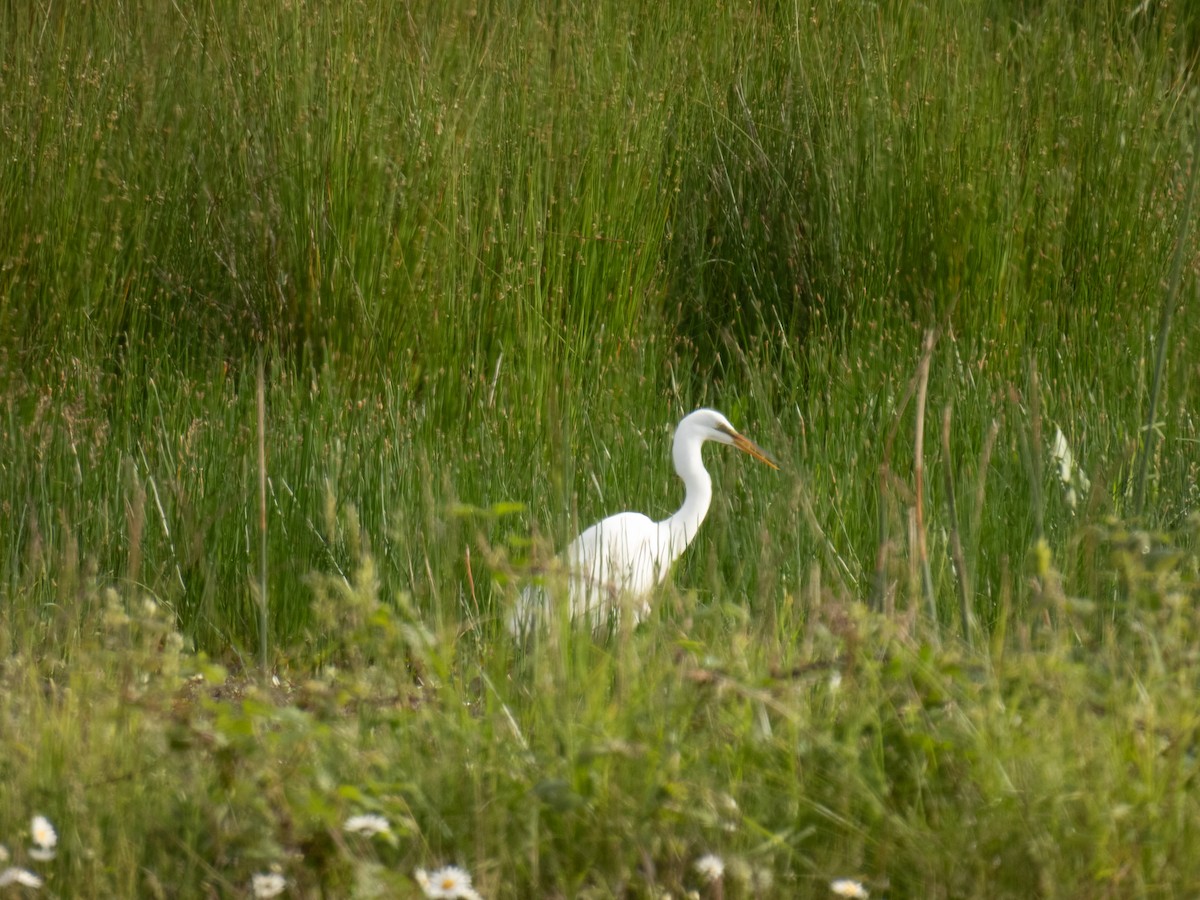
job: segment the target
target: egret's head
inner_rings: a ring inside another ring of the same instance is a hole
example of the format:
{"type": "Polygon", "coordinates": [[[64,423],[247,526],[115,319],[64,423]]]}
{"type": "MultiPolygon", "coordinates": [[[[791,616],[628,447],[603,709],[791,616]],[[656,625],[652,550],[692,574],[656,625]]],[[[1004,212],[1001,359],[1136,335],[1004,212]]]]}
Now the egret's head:
{"type": "Polygon", "coordinates": [[[736,430],[724,415],[715,410],[704,408],[692,412],[681,421],[677,430],[677,440],[684,439],[693,435],[702,441],[710,440],[736,447],[777,470],[779,465],[763,450],[736,430]]]}

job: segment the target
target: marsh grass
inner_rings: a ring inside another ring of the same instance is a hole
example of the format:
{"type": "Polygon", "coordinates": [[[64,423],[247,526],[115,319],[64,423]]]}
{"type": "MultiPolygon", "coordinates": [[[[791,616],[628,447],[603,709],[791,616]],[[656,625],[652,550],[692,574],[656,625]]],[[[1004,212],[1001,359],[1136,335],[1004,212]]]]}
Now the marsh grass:
{"type": "Polygon", "coordinates": [[[416,896],[415,869],[462,863],[484,896],[824,896],[834,878],[862,879],[875,897],[1191,897],[1200,881],[1195,794],[1197,535],[1196,230],[1182,227],[1195,143],[1195,18],[1184,4],[795,4],[677,7],[535,4],[189,6],[124,1],[72,11],[7,6],[0,10],[0,195],[0,516],[0,838],[22,866],[30,816],[46,814],[59,831],[59,855],[36,869],[60,896],[248,896],[253,875],[281,869],[294,896],[416,896]],[[645,625],[597,638],[557,623],[527,646],[506,638],[503,613],[578,527],[621,508],[665,516],[680,500],[668,457],[673,423],[698,405],[714,405],[784,463],[779,473],[709,447],[718,500],[645,625]],[[389,819],[390,839],[347,835],[345,820],[369,812],[389,819]],[[1175,257],[1182,287],[1169,336],[1156,337],[1175,257]],[[694,861],[712,852],[727,863],[720,885],[702,883],[694,861]],[[1082,476],[1064,480],[1052,449],[1059,428],[1082,476]],[[925,334],[935,336],[918,392],[925,334]]]}

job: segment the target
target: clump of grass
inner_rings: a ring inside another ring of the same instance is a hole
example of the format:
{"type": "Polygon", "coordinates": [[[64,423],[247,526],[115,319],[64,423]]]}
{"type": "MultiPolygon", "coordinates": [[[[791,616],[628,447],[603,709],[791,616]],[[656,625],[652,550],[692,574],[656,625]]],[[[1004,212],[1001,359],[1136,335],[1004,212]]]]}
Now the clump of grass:
{"type": "Polygon", "coordinates": [[[1176,541],[1148,553],[1123,553],[1121,532],[1113,532],[1110,576],[1126,594],[1130,640],[1114,638],[1112,611],[1069,597],[1052,557],[1032,571],[1038,614],[1002,654],[918,638],[897,621],[831,591],[806,610],[784,595],[773,624],[730,618],[699,600],[685,622],[664,611],[615,647],[577,630],[564,630],[556,656],[519,665],[487,643],[479,650],[452,629],[414,639],[364,554],[349,587],[330,577],[317,607],[343,610],[352,624],[311,674],[289,666],[271,685],[227,671],[184,649],[163,611],[106,592],[110,613],[68,659],[11,657],[4,670],[4,717],[10,737],[8,808],[44,808],[61,827],[46,883],[81,896],[152,892],[161,884],[232,887],[272,873],[299,891],[402,890],[414,872],[450,859],[467,865],[481,896],[709,890],[719,881],[726,896],[776,896],[813,891],[852,871],[870,891],[939,896],[1019,896],[1065,883],[1110,886],[1129,876],[1186,883],[1200,875],[1184,847],[1196,813],[1186,801],[1190,699],[1180,688],[1194,666],[1196,559],[1176,541]],[[1148,827],[1157,846],[1182,848],[1148,857],[1140,848],[1148,827]],[[693,866],[707,852],[723,860],[723,872],[693,866]],[[89,850],[99,847],[122,865],[100,864],[89,850]]]}

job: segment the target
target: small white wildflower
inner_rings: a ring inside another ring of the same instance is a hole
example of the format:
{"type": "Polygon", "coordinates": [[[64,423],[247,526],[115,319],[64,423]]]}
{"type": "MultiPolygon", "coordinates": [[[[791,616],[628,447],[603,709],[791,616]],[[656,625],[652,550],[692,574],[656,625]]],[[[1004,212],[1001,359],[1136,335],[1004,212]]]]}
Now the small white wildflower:
{"type": "Polygon", "coordinates": [[[724,876],[725,864],[719,856],[710,853],[702,856],[694,862],[694,867],[698,874],[708,883],[716,882],[724,876]]]}
{"type": "Polygon", "coordinates": [[[391,830],[390,824],[385,817],[375,814],[354,815],[347,819],[342,828],[347,832],[362,835],[366,837],[372,837],[379,834],[389,834],[391,830]]]}
{"type": "Polygon", "coordinates": [[[55,850],[58,839],[56,832],[52,824],[45,816],[35,815],[31,824],[31,836],[35,846],[28,853],[34,859],[40,861],[47,861],[53,859],[56,854],[55,850]]]}
{"type": "Polygon", "coordinates": [[[858,900],[865,900],[869,897],[869,893],[861,882],[849,879],[838,879],[831,882],[830,887],[831,891],[837,896],[847,898],[858,898],[858,900]]]}
{"type": "Polygon", "coordinates": [[[263,900],[279,896],[286,889],[287,882],[282,874],[275,872],[256,874],[252,876],[252,888],[254,897],[263,900]]]}
{"type": "Polygon", "coordinates": [[[841,672],[836,670],[830,674],[828,681],[828,686],[830,693],[835,693],[840,689],[842,682],[842,676],[841,672]]]}
{"type": "Polygon", "coordinates": [[[43,883],[42,879],[35,874],[23,868],[11,867],[0,872],[0,887],[5,887],[11,885],[19,885],[35,889],[40,888],[43,883]]]}
{"type": "Polygon", "coordinates": [[[46,849],[53,849],[57,843],[57,835],[53,826],[45,816],[37,815],[32,819],[31,830],[32,838],[35,844],[46,849]]]}
{"type": "Polygon", "coordinates": [[[423,869],[417,869],[415,876],[426,897],[441,900],[481,900],[480,895],[473,889],[470,874],[465,870],[456,866],[445,866],[427,874],[423,869]]]}

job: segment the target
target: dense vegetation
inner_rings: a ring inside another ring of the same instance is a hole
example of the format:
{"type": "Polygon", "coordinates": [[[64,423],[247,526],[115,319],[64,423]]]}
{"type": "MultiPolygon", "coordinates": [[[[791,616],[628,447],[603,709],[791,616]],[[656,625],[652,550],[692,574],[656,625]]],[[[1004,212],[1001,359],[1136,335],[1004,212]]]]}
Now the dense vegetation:
{"type": "Polygon", "coordinates": [[[1196,686],[1200,677],[1200,327],[1194,193],[1200,17],[1185,0],[1126,3],[1043,2],[591,4],[493,2],[204,4],[115,0],[109,3],[0,6],[0,555],[0,843],[57,896],[253,896],[252,875],[278,872],[291,896],[419,896],[417,869],[460,863],[490,897],[819,897],[848,877],[878,897],[1193,897],[1200,885],[1196,686]],[[530,645],[514,645],[501,625],[518,589],[580,525],[623,508],[664,516],[680,501],[668,454],[673,423],[697,406],[713,405],[784,463],[779,473],[710,446],[718,502],[645,624],[600,637],[557,623],[530,645]],[[26,846],[34,814],[58,828],[56,847],[26,846]],[[345,823],[370,812],[391,826],[372,838],[345,823]],[[693,864],[708,852],[726,863],[713,881],[693,864]]]}

